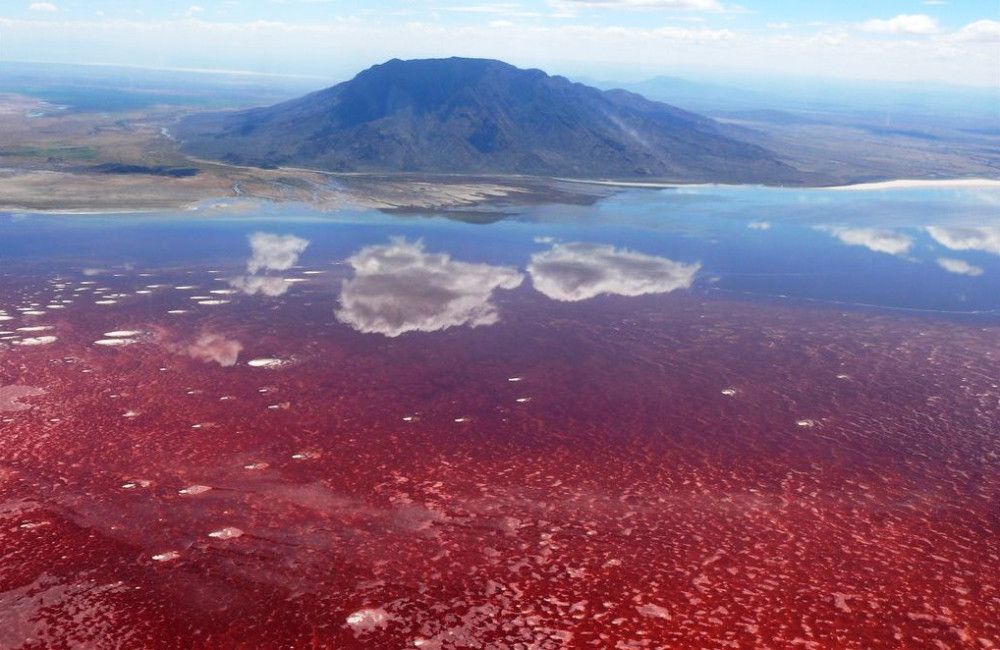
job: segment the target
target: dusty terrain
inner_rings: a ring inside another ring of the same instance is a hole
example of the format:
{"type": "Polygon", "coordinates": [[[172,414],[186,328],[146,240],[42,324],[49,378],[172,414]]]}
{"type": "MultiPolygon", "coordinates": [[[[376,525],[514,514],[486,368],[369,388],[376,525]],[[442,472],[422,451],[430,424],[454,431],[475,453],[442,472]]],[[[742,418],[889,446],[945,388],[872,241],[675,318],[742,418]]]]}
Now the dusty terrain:
{"type": "Polygon", "coordinates": [[[730,123],[751,130],[743,135],[750,141],[778,152],[785,161],[803,170],[855,182],[884,181],[901,178],[930,180],[977,177],[997,178],[1000,174],[1000,133],[990,133],[926,123],[881,128],[869,123],[853,123],[829,114],[812,122],[803,122],[745,118],[730,123]]]}
{"type": "Polygon", "coordinates": [[[238,197],[274,201],[302,201],[329,208],[351,207],[385,209],[461,209],[497,199],[512,202],[547,200],[588,202],[604,191],[528,178],[476,178],[452,176],[374,175],[328,174],[299,169],[264,169],[228,165],[193,159],[179,152],[168,129],[184,111],[175,107],[162,107],[115,114],[74,112],[20,95],[0,95],[0,118],[6,141],[0,148],[0,210],[19,211],[91,212],[181,209],[211,198],[238,197]],[[175,178],[157,170],[193,169],[197,174],[175,178]],[[136,172],[135,167],[148,168],[149,173],[136,172]],[[128,169],[128,173],[115,173],[120,168],[128,169]]]}
{"type": "MultiPolygon", "coordinates": [[[[330,173],[290,167],[271,169],[232,165],[193,158],[180,152],[171,132],[172,125],[193,109],[176,106],[156,106],[113,112],[77,111],[22,95],[0,93],[0,123],[5,139],[0,145],[0,211],[102,212],[183,209],[213,199],[237,197],[270,201],[302,201],[322,209],[365,208],[405,212],[433,210],[454,213],[457,218],[481,218],[468,214],[486,204],[495,210],[511,204],[550,202],[587,204],[616,190],[617,183],[586,183],[522,176],[503,176],[330,173]]],[[[1000,135],[938,125],[882,130],[844,122],[788,121],[766,116],[728,121],[742,137],[780,153],[784,161],[796,167],[823,175],[832,185],[901,179],[933,180],[981,178],[996,179],[1000,170],[1000,135]]]]}

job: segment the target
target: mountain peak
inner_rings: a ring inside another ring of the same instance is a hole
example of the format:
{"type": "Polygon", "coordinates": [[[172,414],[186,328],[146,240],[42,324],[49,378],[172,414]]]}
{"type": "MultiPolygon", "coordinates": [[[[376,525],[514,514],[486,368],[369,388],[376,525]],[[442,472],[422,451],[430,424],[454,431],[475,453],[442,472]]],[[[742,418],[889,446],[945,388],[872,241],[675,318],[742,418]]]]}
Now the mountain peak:
{"type": "Polygon", "coordinates": [[[349,81],[276,106],[234,113],[192,116],[178,126],[185,151],[241,164],[290,165],[335,171],[412,172],[487,174],[491,173],[596,178],[737,182],[800,182],[801,174],[764,149],[730,138],[719,124],[705,117],[621,91],[601,91],[536,69],[524,70],[498,60],[453,57],[440,59],[392,60],[368,68],[349,81]]]}

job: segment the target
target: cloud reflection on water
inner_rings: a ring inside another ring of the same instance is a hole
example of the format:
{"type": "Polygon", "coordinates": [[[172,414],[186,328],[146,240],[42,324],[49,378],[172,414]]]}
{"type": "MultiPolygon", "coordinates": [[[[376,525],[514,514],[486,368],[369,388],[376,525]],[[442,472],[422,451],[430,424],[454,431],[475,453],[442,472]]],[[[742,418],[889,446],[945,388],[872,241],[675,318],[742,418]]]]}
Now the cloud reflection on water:
{"type": "Polygon", "coordinates": [[[560,301],[581,301],[603,294],[630,296],[669,292],[690,287],[701,265],[697,263],[688,264],[605,245],[581,242],[554,245],[551,249],[532,256],[528,269],[534,287],[547,297],[560,301]]]}
{"type": "Polygon", "coordinates": [[[421,241],[411,242],[397,237],[390,244],[366,246],[346,260],[356,273],[353,278],[343,282],[339,308],[335,313],[338,320],[361,332],[382,334],[392,338],[411,331],[431,332],[462,325],[473,327],[495,324],[500,318],[491,299],[495,289],[513,289],[521,285],[524,276],[514,268],[454,261],[447,253],[427,253],[421,241]]]}
{"type": "Polygon", "coordinates": [[[275,297],[283,295],[289,289],[290,285],[284,278],[270,276],[252,275],[233,277],[229,282],[230,286],[248,295],[254,295],[258,293],[271,297],[275,297]]]}
{"type": "Polygon", "coordinates": [[[980,251],[1000,255],[1000,227],[940,227],[930,226],[925,229],[933,240],[942,246],[951,250],[960,251],[980,251]]]}
{"type": "Polygon", "coordinates": [[[222,335],[213,333],[204,333],[184,349],[184,353],[195,359],[207,362],[215,362],[224,367],[234,366],[243,347],[238,341],[230,339],[222,335]]]}
{"type": "Polygon", "coordinates": [[[817,227],[823,231],[828,232],[845,244],[856,246],[862,246],[872,251],[897,256],[906,254],[913,244],[913,239],[907,235],[886,229],[863,228],[825,227],[817,227]]]}
{"type": "Polygon", "coordinates": [[[251,275],[261,270],[287,270],[296,264],[300,255],[308,246],[310,241],[293,235],[282,235],[260,232],[256,232],[248,237],[253,255],[246,267],[251,275]]]}
{"type": "Polygon", "coordinates": [[[248,275],[240,276],[230,279],[229,285],[248,295],[261,294],[272,297],[282,296],[287,291],[290,285],[284,278],[261,274],[267,271],[282,271],[293,267],[298,261],[299,257],[309,245],[309,240],[292,235],[283,235],[261,232],[256,232],[248,237],[252,252],[252,256],[247,264],[248,275]]]}
{"type": "Polygon", "coordinates": [[[937,262],[940,267],[952,273],[974,277],[982,275],[984,271],[981,267],[974,266],[963,260],[950,258],[938,258],[937,262]]]}

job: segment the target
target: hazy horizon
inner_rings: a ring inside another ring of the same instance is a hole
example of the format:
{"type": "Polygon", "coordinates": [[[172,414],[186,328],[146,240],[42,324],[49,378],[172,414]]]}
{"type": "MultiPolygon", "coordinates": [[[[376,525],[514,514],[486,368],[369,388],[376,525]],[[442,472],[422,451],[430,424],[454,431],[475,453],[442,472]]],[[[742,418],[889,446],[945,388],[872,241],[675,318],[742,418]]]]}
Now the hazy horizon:
{"type": "Polygon", "coordinates": [[[771,0],[735,4],[710,0],[565,0],[471,3],[444,1],[418,8],[410,2],[383,2],[376,5],[316,0],[251,1],[226,0],[215,2],[165,2],[139,8],[110,1],[76,2],[25,2],[5,8],[0,24],[4,45],[0,60],[304,75],[333,80],[346,79],[359,70],[391,58],[430,58],[453,56],[502,59],[520,67],[535,67],[558,74],[632,82],[662,75],[755,75],[849,80],[926,82],[1000,88],[1000,27],[995,8],[986,2],[949,3],[939,0],[883,2],[875,9],[857,1],[791,6],[771,0]]]}

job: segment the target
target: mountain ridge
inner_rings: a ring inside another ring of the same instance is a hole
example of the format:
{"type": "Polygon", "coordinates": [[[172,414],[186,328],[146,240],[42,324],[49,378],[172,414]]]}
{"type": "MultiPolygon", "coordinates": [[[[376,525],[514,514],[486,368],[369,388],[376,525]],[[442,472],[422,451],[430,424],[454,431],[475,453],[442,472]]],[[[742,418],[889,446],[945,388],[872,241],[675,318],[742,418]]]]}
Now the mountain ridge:
{"type": "Polygon", "coordinates": [[[454,58],[445,59],[393,60],[364,70],[351,80],[276,105],[228,113],[195,114],[178,123],[176,134],[188,154],[244,165],[305,167],[336,172],[401,172],[467,174],[510,174],[596,179],[783,184],[814,184],[810,176],[782,162],[773,152],[730,136],[722,125],[706,117],[622,90],[600,90],[534,69],[522,70],[499,60],[454,58]]]}

